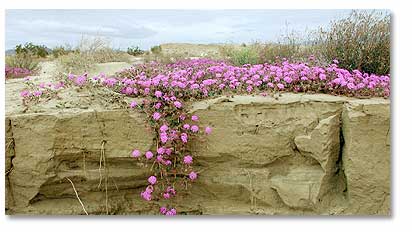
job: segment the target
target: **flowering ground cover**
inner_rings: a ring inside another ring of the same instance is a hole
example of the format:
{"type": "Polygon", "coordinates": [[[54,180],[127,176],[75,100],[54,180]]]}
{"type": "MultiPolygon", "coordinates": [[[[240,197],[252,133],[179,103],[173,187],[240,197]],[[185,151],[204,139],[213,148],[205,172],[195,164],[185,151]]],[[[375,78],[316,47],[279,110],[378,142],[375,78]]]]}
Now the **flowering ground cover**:
{"type": "Polygon", "coordinates": [[[32,73],[30,70],[24,68],[14,67],[10,67],[6,65],[5,68],[5,75],[6,79],[19,78],[25,77],[33,74],[32,73]]]}
{"type": "Polygon", "coordinates": [[[143,112],[147,115],[147,122],[156,137],[156,150],[142,151],[136,148],[130,151],[130,156],[141,162],[145,163],[151,174],[147,180],[147,187],[140,193],[142,200],[149,201],[157,201],[163,204],[159,210],[159,214],[170,215],[176,215],[178,211],[173,204],[173,199],[180,193],[188,190],[200,175],[193,165],[196,161],[188,147],[188,143],[194,141],[200,141],[199,137],[213,133],[213,129],[207,126],[202,128],[199,124],[200,118],[196,115],[189,114],[187,106],[191,101],[230,94],[259,94],[265,96],[270,96],[277,92],[290,92],[323,93],[353,97],[390,97],[390,75],[378,75],[363,73],[356,70],[351,71],[340,68],[337,60],[326,67],[319,67],[312,58],[309,63],[291,63],[285,60],[278,63],[253,65],[233,66],[222,61],[208,59],[180,60],[171,64],[152,63],[136,65],[131,68],[120,71],[113,76],[100,75],[91,77],[86,73],[79,75],[68,74],[66,79],[56,83],[43,83],[35,85],[27,81],[28,88],[20,93],[24,103],[29,104],[34,101],[39,101],[46,96],[51,97],[58,89],[73,87],[83,88],[88,87],[103,87],[137,99],[129,104],[130,109],[143,112]]]}

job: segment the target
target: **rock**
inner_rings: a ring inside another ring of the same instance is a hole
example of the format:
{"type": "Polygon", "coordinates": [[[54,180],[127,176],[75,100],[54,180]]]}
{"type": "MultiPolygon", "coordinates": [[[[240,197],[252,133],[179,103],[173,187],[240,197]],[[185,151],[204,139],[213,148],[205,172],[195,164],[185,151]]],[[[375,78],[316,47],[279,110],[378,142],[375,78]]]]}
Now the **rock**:
{"type": "MultiPolygon", "coordinates": [[[[200,127],[213,126],[213,133],[196,141],[188,141],[199,176],[198,180],[192,183],[188,191],[182,190],[173,203],[180,213],[195,214],[329,215],[334,214],[389,214],[389,171],[377,172],[375,168],[388,169],[390,153],[389,145],[389,101],[380,99],[359,100],[325,95],[283,94],[277,98],[256,96],[223,97],[192,103],[191,111],[200,117],[200,127]],[[375,140],[367,136],[368,130],[377,136],[375,140]],[[344,141],[339,138],[342,130],[344,141]]],[[[7,214],[85,214],[76,197],[69,178],[73,183],[89,214],[143,214],[157,214],[159,206],[166,202],[144,202],[138,194],[145,188],[149,169],[129,156],[133,149],[144,151],[154,148],[153,135],[146,126],[145,115],[130,110],[110,108],[104,109],[91,104],[87,110],[75,106],[69,109],[55,108],[56,102],[43,108],[43,113],[6,111],[6,135],[13,138],[13,145],[6,154],[6,166],[13,169],[6,177],[7,214]],[[100,163],[101,157],[105,160],[106,166],[100,163]]],[[[82,100],[87,104],[87,96],[82,100]]]]}
{"type": "Polygon", "coordinates": [[[390,147],[390,111],[389,102],[383,102],[379,100],[358,100],[349,102],[344,105],[343,116],[343,134],[345,142],[343,148],[343,168],[346,176],[347,184],[347,195],[350,206],[346,214],[356,214],[367,215],[371,214],[378,215],[390,215],[390,182],[391,178],[390,163],[391,158],[390,147]]]}
{"type": "Polygon", "coordinates": [[[286,176],[279,176],[273,177],[272,182],[274,186],[273,188],[277,190],[283,201],[289,206],[297,208],[314,208],[325,194],[330,192],[332,188],[337,188],[331,181],[336,171],[336,164],[339,158],[340,144],[339,133],[340,135],[340,111],[339,113],[322,120],[318,124],[309,135],[304,135],[296,136],[294,141],[299,151],[317,161],[319,166],[314,165],[310,166],[301,166],[291,170],[286,176]]]}

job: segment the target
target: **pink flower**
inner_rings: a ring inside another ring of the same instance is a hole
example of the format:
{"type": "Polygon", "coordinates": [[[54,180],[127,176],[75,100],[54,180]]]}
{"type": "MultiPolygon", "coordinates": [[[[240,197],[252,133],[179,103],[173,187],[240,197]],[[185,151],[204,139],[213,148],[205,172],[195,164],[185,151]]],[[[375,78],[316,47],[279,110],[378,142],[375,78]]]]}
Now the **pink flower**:
{"type": "Polygon", "coordinates": [[[168,140],[168,138],[167,133],[163,132],[161,134],[160,132],[160,137],[161,141],[163,144],[167,142],[168,140]]]}
{"type": "Polygon", "coordinates": [[[205,133],[208,135],[212,132],[212,128],[210,127],[206,127],[205,129],[205,133]]]}
{"type": "Polygon", "coordinates": [[[188,141],[188,137],[186,133],[182,133],[181,136],[181,140],[184,142],[182,143],[187,143],[188,141]]]}
{"type": "Polygon", "coordinates": [[[172,164],[171,160],[166,160],[165,159],[164,164],[169,166],[170,165],[172,164]]]}
{"type": "Polygon", "coordinates": [[[154,190],[152,185],[149,185],[147,186],[145,191],[151,194],[153,191],[154,190]]]}
{"type": "Polygon", "coordinates": [[[188,164],[192,164],[193,160],[192,156],[188,155],[184,157],[183,161],[184,163],[190,165],[188,164]]]}
{"type": "Polygon", "coordinates": [[[167,125],[165,124],[164,124],[160,127],[160,131],[163,132],[165,132],[169,129],[167,125]]]}
{"type": "Polygon", "coordinates": [[[136,149],[132,151],[132,157],[137,158],[138,156],[139,158],[141,154],[139,150],[136,149]]]}
{"type": "Polygon", "coordinates": [[[161,155],[157,155],[156,160],[158,162],[163,162],[164,160],[163,161],[163,156],[161,155]]]}
{"type": "Polygon", "coordinates": [[[164,193],[163,196],[165,199],[169,199],[170,198],[170,194],[168,193],[164,193]]]}
{"type": "Polygon", "coordinates": [[[152,118],[156,121],[160,119],[161,118],[161,114],[157,112],[154,112],[152,117],[154,117],[152,118]]]}
{"type": "Polygon", "coordinates": [[[176,214],[172,211],[167,211],[165,215],[168,216],[175,216],[176,214]]]}
{"type": "Polygon", "coordinates": [[[288,84],[292,82],[292,79],[291,78],[287,76],[287,77],[284,78],[285,82],[288,83],[288,84]]]}
{"type": "Polygon", "coordinates": [[[161,214],[165,215],[167,211],[167,208],[163,206],[164,207],[159,208],[161,209],[159,210],[161,214]]]}
{"type": "Polygon", "coordinates": [[[173,208],[172,208],[164,214],[167,216],[175,216],[177,213],[177,211],[173,208]]]}
{"type": "Polygon", "coordinates": [[[178,109],[182,107],[182,105],[179,101],[175,101],[174,104],[175,107],[178,108],[178,109]]]}
{"type": "Polygon", "coordinates": [[[151,193],[150,193],[146,191],[142,192],[141,191],[141,196],[143,199],[147,201],[151,201],[151,193]]]}
{"type": "Polygon", "coordinates": [[[117,82],[118,81],[114,78],[106,78],[103,80],[103,84],[107,85],[109,87],[113,87],[117,82]]]}
{"type": "Polygon", "coordinates": [[[172,208],[172,210],[171,208],[169,212],[172,214],[170,215],[176,215],[177,214],[176,209],[172,208]]]}
{"type": "Polygon", "coordinates": [[[150,176],[148,179],[148,182],[152,185],[156,184],[157,180],[158,179],[154,176],[150,176]]]}
{"type": "Polygon", "coordinates": [[[135,108],[137,106],[137,102],[136,101],[132,101],[130,104],[130,108],[135,108]]]}
{"type": "Polygon", "coordinates": [[[162,97],[162,95],[163,95],[161,91],[155,91],[155,96],[158,98],[162,97]]]}
{"type": "Polygon", "coordinates": [[[193,180],[197,179],[197,173],[193,171],[189,173],[189,179],[193,181],[193,180]]]}
{"type": "Polygon", "coordinates": [[[34,96],[38,97],[42,95],[42,91],[38,90],[39,91],[34,91],[33,94],[34,96]]]}
{"type": "Polygon", "coordinates": [[[148,160],[152,159],[154,155],[153,154],[151,151],[147,151],[145,154],[145,155],[148,160]]]}
{"type": "Polygon", "coordinates": [[[74,81],[76,85],[81,86],[82,86],[86,83],[87,79],[86,75],[80,75],[82,76],[78,76],[75,80],[76,81],[74,81]]]}
{"type": "Polygon", "coordinates": [[[253,89],[253,87],[249,85],[248,87],[247,85],[247,92],[249,92],[250,93],[253,89]]]}
{"type": "Polygon", "coordinates": [[[199,120],[198,116],[194,115],[191,117],[192,121],[198,121],[199,120]]]}
{"type": "Polygon", "coordinates": [[[352,83],[348,83],[347,86],[348,89],[351,90],[356,89],[356,86],[352,83]]]}
{"type": "Polygon", "coordinates": [[[176,195],[176,192],[174,188],[170,186],[168,186],[166,192],[173,194],[171,195],[176,195]]]}
{"type": "Polygon", "coordinates": [[[280,90],[284,89],[284,85],[280,83],[278,84],[277,85],[277,86],[279,89],[280,90]]]}
{"type": "Polygon", "coordinates": [[[198,132],[199,128],[197,125],[192,125],[191,130],[191,131],[195,133],[198,132]]]}
{"type": "Polygon", "coordinates": [[[157,153],[161,155],[165,153],[165,151],[166,151],[164,147],[160,147],[157,149],[157,153]]]}
{"type": "Polygon", "coordinates": [[[153,106],[155,107],[153,108],[160,109],[162,105],[159,101],[159,103],[157,103],[153,106]]]}
{"type": "Polygon", "coordinates": [[[20,92],[20,96],[24,98],[29,97],[30,96],[30,92],[28,90],[24,90],[20,92]]]}
{"type": "Polygon", "coordinates": [[[186,130],[190,129],[190,125],[189,124],[185,124],[184,123],[183,128],[186,130]]]}

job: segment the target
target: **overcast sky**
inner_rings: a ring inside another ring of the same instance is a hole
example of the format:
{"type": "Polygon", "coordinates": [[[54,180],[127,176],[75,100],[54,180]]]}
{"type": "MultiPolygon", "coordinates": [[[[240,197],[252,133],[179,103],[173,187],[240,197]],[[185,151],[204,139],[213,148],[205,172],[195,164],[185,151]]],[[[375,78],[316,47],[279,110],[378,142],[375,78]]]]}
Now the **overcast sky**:
{"type": "Polygon", "coordinates": [[[351,10],[207,10],[79,10],[6,10],[6,49],[12,48],[17,44],[28,42],[32,42],[36,44],[43,44],[51,48],[58,45],[68,44],[75,45],[82,36],[100,36],[109,38],[114,48],[124,49],[130,46],[138,45],[144,49],[149,48],[154,45],[170,42],[205,43],[226,43],[230,42],[239,43],[249,43],[257,40],[262,42],[269,41],[275,41],[288,31],[296,31],[302,33],[313,30],[321,26],[327,26],[331,20],[341,18],[349,14],[351,10]]]}

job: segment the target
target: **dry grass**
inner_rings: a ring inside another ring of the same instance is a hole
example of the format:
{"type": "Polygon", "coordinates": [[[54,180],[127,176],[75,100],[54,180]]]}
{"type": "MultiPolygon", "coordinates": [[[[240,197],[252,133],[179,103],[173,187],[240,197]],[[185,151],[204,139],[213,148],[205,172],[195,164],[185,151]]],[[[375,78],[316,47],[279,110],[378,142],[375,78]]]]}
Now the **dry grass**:
{"type": "Polygon", "coordinates": [[[94,67],[94,65],[98,63],[117,62],[129,62],[131,57],[127,53],[122,51],[116,50],[110,47],[109,41],[99,37],[94,37],[92,38],[82,38],[77,47],[73,50],[76,51],[59,57],[58,59],[59,63],[59,69],[61,72],[68,73],[80,74],[89,70],[94,67]]]}
{"type": "Polygon", "coordinates": [[[319,34],[318,43],[320,47],[319,51],[325,60],[330,61],[334,59],[339,60],[339,65],[344,68],[351,70],[356,69],[369,73],[386,74],[390,73],[390,15],[386,15],[377,12],[353,11],[349,17],[344,19],[332,22],[329,30],[324,30],[320,29],[319,34]]]}
{"type": "Polygon", "coordinates": [[[24,68],[33,72],[37,72],[39,69],[39,58],[37,58],[33,56],[25,54],[17,54],[15,55],[7,55],[5,59],[5,64],[10,67],[24,68]]]}

